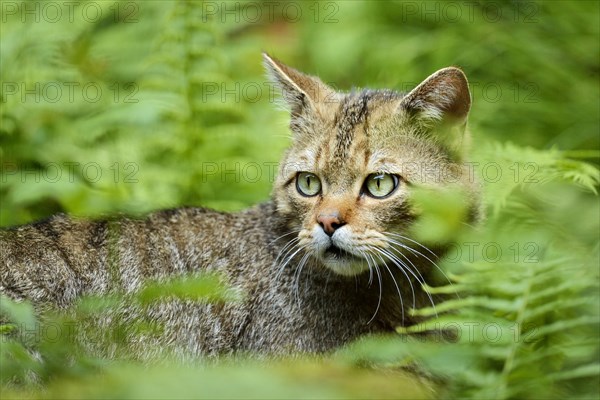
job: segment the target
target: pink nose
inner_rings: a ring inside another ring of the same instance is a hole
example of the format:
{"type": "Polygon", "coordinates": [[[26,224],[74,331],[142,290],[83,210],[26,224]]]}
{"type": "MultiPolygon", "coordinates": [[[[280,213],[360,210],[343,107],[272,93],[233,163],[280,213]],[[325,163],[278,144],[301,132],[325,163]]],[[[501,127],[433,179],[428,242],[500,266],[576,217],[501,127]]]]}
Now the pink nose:
{"type": "Polygon", "coordinates": [[[332,212],[334,213],[322,214],[318,214],[317,221],[324,231],[328,236],[332,236],[336,229],[340,228],[342,226],[346,224],[341,218],[339,212],[332,212]]]}

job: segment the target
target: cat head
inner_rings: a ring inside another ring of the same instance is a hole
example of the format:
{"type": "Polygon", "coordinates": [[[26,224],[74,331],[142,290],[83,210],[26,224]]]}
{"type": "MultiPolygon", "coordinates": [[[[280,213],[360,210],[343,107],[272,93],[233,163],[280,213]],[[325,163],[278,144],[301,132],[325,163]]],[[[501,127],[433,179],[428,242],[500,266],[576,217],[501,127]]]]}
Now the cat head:
{"type": "Polygon", "coordinates": [[[460,69],[451,67],[437,71],[407,94],[386,90],[359,90],[348,93],[337,92],[317,78],[302,73],[264,54],[264,63],[270,78],[281,90],[283,99],[291,115],[290,127],[293,134],[293,142],[283,158],[273,191],[273,198],[278,213],[286,221],[296,248],[310,255],[338,274],[352,276],[368,270],[371,265],[384,263],[400,256],[411,239],[405,235],[420,214],[411,203],[411,193],[418,187],[462,186],[471,196],[472,207],[477,208],[476,184],[465,170],[463,159],[467,149],[468,136],[466,125],[471,100],[466,77],[460,69]]]}

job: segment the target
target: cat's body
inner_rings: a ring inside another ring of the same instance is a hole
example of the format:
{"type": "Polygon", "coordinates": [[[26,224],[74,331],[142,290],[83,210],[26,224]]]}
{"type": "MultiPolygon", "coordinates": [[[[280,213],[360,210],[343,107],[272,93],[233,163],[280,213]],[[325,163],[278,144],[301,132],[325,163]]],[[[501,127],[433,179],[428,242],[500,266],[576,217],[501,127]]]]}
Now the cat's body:
{"type": "MultiPolygon", "coordinates": [[[[300,273],[293,265],[279,272],[277,257],[286,240],[278,237],[285,231],[285,223],[275,215],[273,203],[266,203],[237,214],[226,214],[198,208],[184,208],[153,213],[144,220],[118,219],[109,222],[74,220],[64,215],[57,215],[47,220],[1,232],[2,291],[17,299],[29,299],[38,304],[50,304],[65,308],[82,295],[106,295],[112,293],[131,293],[139,290],[147,279],[163,280],[176,276],[188,275],[198,272],[217,272],[226,277],[229,285],[239,290],[242,300],[215,304],[173,301],[150,307],[151,318],[166,325],[158,343],[147,342],[139,344],[147,351],[159,353],[160,347],[171,343],[173,350],[188,356],[211,355],[242,351],[278,354],[300,352],[321,352],[340,345],[362,333],[389,330],[403,323],[397,295],[386,286],[380,309],[374,319],[369,323],[377,308],[379,293],[377,281],[367,284],[368,274],[358,279],[338,276],[323,267],[309,266],[300,273]]],[[[406,314],[405,323],[411,318],[406,314]]]]}
{"type": "MultiPolygon", "coordinates": [[[[392,332],[396,326],[414,323],[407,308],[431,305],[432,298],[421,290],[421,283],[428,282],[434,267],[429,251],[406,236],[407,229],[419,215],[409,204],[411,183],[437,187],[457,185],[467,193],[471,218],[475,220],[478,206],[476,186],[456,155],[463,146],[464,125],[470,102],[465,78],[458,69],[441,70],[408,95],[385,90],[337,94],[315,78],[309,77],[266,57],[267,68],[281,87],[291,110],[295,142],[282,161],[272,201],[234,215],[190,207],[158,212],[142,220],[122,218],[109,221],[82,221],[59,215],[38,223],[0,231],[0,293],[19,300],[28,299],[39,305],[67,306],[81,295],[137,292],[146,280],[208,272],[219,272],[242,297],[240,301],[221,303],[167,301],[149,307],[145,316],[164,325],[162,333],[137,344],[141,352],[158,353],[162,347],[190,356],[245,352],[279,354],[323,352],[344,344],[367,332],[392,332]],[[430,133],[437,126],[460,140],[437,139],[430,133]]],[[[134,307],[123,314],[132,319],[139,317],[134,307]]]]}

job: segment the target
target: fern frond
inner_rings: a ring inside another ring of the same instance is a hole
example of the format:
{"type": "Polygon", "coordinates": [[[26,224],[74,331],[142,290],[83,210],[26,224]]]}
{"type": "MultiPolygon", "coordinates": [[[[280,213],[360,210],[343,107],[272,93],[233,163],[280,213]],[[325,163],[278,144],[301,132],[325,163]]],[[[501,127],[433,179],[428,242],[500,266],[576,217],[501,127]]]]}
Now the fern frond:
{"type": "Polygon", "coordinates": [[[600,172],[597,167],[578,158],[598,158],[600,155],[596,152],[561,151],[555,148],[547,150],[540,150],[528,147],[520,147],[510,143],[501,144],[496,143],[491,145],[483,147],[476,156],[480,164],[481,177],[486,184],[486,198],[495,215],[505,206],[511,195],[516,189],[553,182],[562,181],[572,183],[597,195],[600,180],[600,172]],[[487,167],[492,167],[493,173],[488,171],[487,167]]]}
{"type": "MultiPolygon", "coordinates": [[[[559,393],[556,382],[585,377],[598,376],[597,364],[581,365],[572,370],[566,369],[564,362],[556,362],[561,359],[578,358],[569,354],[568,345],[574,341],[581,344],[586,332],[594,329],[600,322],[599,316],[594,313],[594,292],[598,284],[583,274],[573,274],[570,269],[564,268],[565,260],[559,262],[542,260],[536,264],[503,263],[499,265],[482,263],[466,264],[460,289],[471,288],[467,291],[460,290],[461,299],[448,300],[436,306],[437,311],[450,313],[409,328],[399,328],[399,333],[429,332],[442,329],[454,331],[458,341],[453,346],[474,349],[479,365],[489,365],[482,370],[489,371],[485,376],[452,374],[455,384],[466,385],[462,390],[496,398],[508,398],[524,396],[543,385],[559,393]],[[521,289],[517,292],[495,290],[493,282],[514,283],[521,289]],[[499,363],[494,367],[492,361],[499,363]]],[[[414,315],[435,316],[434,308],[415,310],[414,315]]],[[[431,292],[450,292],[457,289],[456,285],[448,285],[431,292]]],[[[583,345],[591,351],[599,345],[597,340],[583,345]]],[[[435,363],[436,356],[429,354],[427,364],[435,363]]]]}

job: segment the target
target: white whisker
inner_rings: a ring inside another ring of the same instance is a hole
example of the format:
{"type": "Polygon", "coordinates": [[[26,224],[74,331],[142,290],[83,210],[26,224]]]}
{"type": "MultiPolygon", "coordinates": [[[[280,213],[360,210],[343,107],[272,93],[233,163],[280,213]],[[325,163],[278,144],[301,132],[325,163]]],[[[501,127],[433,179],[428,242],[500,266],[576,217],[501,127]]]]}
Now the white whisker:
{"type": "Polygon", "coordinates": [[[293,251],[294,252],[290,255],[286,257],[285,261],[280,267],[276,275],[275,280],[277,281],[282,273],[284,269],[288,264],[298,253],[306,248],[306,245],[301,246],[297,248],[297,244],[294,244],[288,252],[289,253],[293,251]],[[296,249],[295,251],[293,250],[296,249]]]}
{"type": "Polygon", "coordinates": [[[276,260],[276,264],[278,264],[283,261],[287,261],[290,257],[289,258],[289,254],[293,253],[298,247],[299,241],[299,239],[294,239],[294,240],[287,244],[281,251],[279,256],[278,256],[276,260]]]}
{"type": "Polygon", "coordinates": [[[380,271],[377,265],[373,259],[374,265],[374,267],[378,278],[379,286],[379,296],[377,306],[375,311],[373,315],[369,321],[368,320],[367,324],[370,324],[374,319],[380,307],[382,298],[382,279],[380,271]]]}
{"type": "Polygon", "coordinates": [[[393,245],[398,243],[388,238],[386,240],[390,246],[390,251],[387,252],[392,255],[396,255],[394,251],[399,255],[405,259],[410,265],[410,266],[403,262],[400,259],[394,258],[399,262],[417,279],[417,281],[424,285],[426,281],[416,265],[401,251],[395,248],[393,245]],[[414,275],[418,273],[418,277],[414,275]],[[410,268],[411,265],[413,269],[410,268]]]}
{"type": "MultiPolygon", "coordinates": [[[[407,250],[416,255],[424,258],[432,264],[444,277],[450,286],[454,286],[452,282],[448,276],[443,270],[442,268],[438,266],[435,262],[428,257],[417,250],[412,248],[405,244],[392,239],[386,237],[386,240],[390,243],[395,244],[407,250]]],[[[397,237],[401,239],[408,240],[420,246],[436,256],[438,256],[425,246],[414,240],[398,234],[386,232],[388,234],[397,237]]],[[[398,251],[406,260],[410,262],[410,260],[400,251],[398,251]]],[[[460,299],[460,295],[455,290],[455,295],[460,299]]],[[[414,266],[411,261],[412,266],[414,266]]]]}
{"type": "MultiPolygon", "coordinates": [[[[394,257],[394,254],[386,249],[381,249],[387,256],[389,258],[393,261],[397,261],[402,264],[403,268],[396,263],[395,263],[400,269],[409,272],[421,285],[425,285],[426,283],[423,277],[416,267],[414,271],[407,265],[400,260],[394,257]]],[[[433,298],[430,293],[423,289],[423,291],[427,296],[437,317],[438,316],[433,298]]],[[[416,307],[413,303],[413,308],[417,308],[416,307]]],[[[410,281],[407,275],[407,279],[410,281]]],[[[413,295],[414,297],[414,290],[413,295]]],[[[411,286],[412,289],[412,283],[411,286]]]]}
{"type": "MultiPolygon", "coordinates": [[[[396,257],[393,257],[396,255],[392,251],[384,250],[388,254],[403,265],[406,271],[408,271],[416,280],[418,282],[422,285],[426,285],[426,281],[425,279],[417,267],[403,254],[392,246],[390,246],[390,250],[395,250],[408,261],[413,268],[411,268],[406,264],[396,257]]],[[[425,290],[424,291],[428,296],[433,307],[435,308],[435,305],[431,295],[425,290]]]]}
{"type": "Polygon", "coordinates": [[[295,281],[294,289],[295,297],[298,307],[301,307],[299,285],[300,287],[300,281],[302,270],[304,266],[307,262],[308,258],[311,254],[307,252],[299,262],[294,275],[294,283],[295,281]]]}
{"type": "Polygon", "coordinates": [[[384,232],[384,234],[397,237],[401,239],[409,241],[419,246],[428,252],[433,256],[438,259],[438,255],[427,247],[415,240],[394,232],[384,232]]]}
{"type": "Polygon", "coordinates": [[[369,276],[368,287],[371,287],[373,278],[373,269],[369,258],[368,257],[369,254],[365,251],[357,249],[362,257],[367,261],[367,263],[369,270],[369,276]]]}
{"type": "Polygon", "coordinates": [[[269,242],[269,245],[271,245],[277,241],[278,240],[284,237],[293,234],[298,233],[302,230],[293,230],[291,231],[286,233],[282,235],[281,235],[269,242]]]}
{"type": "MultiPolygon", "coordinates": [[[[402,295],[399,287],[392,272],[385,262],[385,261],[379,253],[375,254],[380,258],[383,263],[383,264],[389,273],[397,290],[397,292],[399,296],[401,306],[402,324],[404,324],[404,305],[402,295]]],[[[413,300],[414,298],[414,290],[413,292],[413,300]]],[[[375,250],[379,250],[380,249],[374,248],[375,250]]]]}

